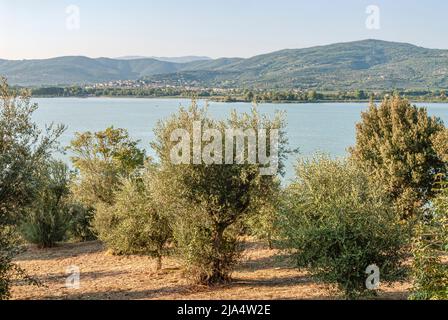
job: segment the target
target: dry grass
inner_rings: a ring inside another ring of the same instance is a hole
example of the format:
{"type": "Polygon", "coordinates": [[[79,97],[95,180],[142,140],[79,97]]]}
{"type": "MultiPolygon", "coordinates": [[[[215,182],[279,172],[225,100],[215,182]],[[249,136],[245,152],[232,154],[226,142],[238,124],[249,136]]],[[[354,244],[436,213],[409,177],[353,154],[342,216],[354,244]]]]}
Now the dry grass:
{"type": "MultiPolygon", "coordinates": [[[[269,249],[259,242],[250,241],[245,251],[245,259],[233,274],[234,280],[231,284],[210,288],[191,285],[183,278],[181,266],[175,258],[166,258],[162,272],[155,272],[155,263],[147,257],[132,256],[128,257],[121,257],[108,254],[99,242],[93,242],[78,244],[64,244],[54,249],[40,250],[32,247],[15,261],[32,276],[43,282],[43,288],[17,284],[12,291],[14,299],[99,299],[103,300],[144,299],[180,299],[184,300],[195,299],[211,299],[222,300],[239,299],[258,300],[281,299],[338,299],[338,293],[330,287],[313,282],[307,273],[296,270],[277,252],[269,249]],[[73,265],[78,266],[81,271],[81,289],[66,289],[65,282],[67,277],[66,268],[73,265]]],[[[406,299],[410,284],[397,284],[390,288],[384,288],[380,295],[380,299],[406,299]]]]}

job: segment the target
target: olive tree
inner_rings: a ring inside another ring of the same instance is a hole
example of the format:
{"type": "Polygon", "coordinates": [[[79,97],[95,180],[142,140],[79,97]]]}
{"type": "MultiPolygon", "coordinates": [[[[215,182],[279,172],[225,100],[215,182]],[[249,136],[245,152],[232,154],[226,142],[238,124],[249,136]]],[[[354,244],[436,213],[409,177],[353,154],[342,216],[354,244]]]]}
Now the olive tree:
{"type": "Polygon", "coordinates": [[[115,193],[120,190],[123,177],[128,177],[144,165],[145,151],[138,147],[138,141],[131,139],[126,129],[109,127],[103,131],[78,133],[67,149],[71,152],[71,159],[76,172],[71,184],[71,196],[73,204],[70,210],[72,215],[71,234],[80,239],[92,239],[94,235],[91,224],[96,212],[96,207],[102,205],[109,206],[113,205],[115,193]]]}
{"type": "Polygon", "coordinates": [[[43,164],[39,170],[37,175],[39,186],[36,199],[31,206],[26,209],[21,228],[21,232],[25,239],[32,243],[36,244],[42,248],[47,248],[55,246],[57,242],[63,241],[66,237],[71,221],[69,197],[69,189],[70,173],[68,167],[65,163],[58,161],[50,160],[43,164]]]}
{"type": "Polygon", "coordinates": [[[147,255],[157,259],[157,270],[161,269],[163,256],[167,254],[168,250],[167,244],[171,237],[171,230],[168,217],[161,207],[157,206],[153,195],[156,187],[154,176],[157,172],[156,167],[148,163],[142,171],[128,178],[122,178],[121,187],[114,195],[114,204],[110,205],[103,203],[98,205],[96,214],[93,221],[93,226],[98,234],[99,239],[103,241],[110,250],[117,254],[130,254],[147,255]]]}
{"type": "Polygon", "coordinates": [[[16,226],[22,217],[26,207],[34,202],[39,186],[37,176],[38,169],[50,156],[57,146],[57,140],[64,130],[64,126],[47,126],[43,132],[31,118],[38,106],[31,102],[30,93],[24,91],[18,92],[10,88],[5,79],[0,79],[0,299],[8,297],[12,277],[18,273],[23,276],[23,272],[12,263],[12,259],[17,252],[17,239],[16,226]]]}
{"type": "Polygon", "coordinates": [[[274,243],[277,239],[279,233],[278,226],[278,221],[279,217],[278,213],[279,209],[279,200],[281,196],[281,192],[278,192],[270,201],[260,205],[259,209],[251,215],[246,219],[247,231],[248,234],[255,237],[260,240],[266,242],[271,250],[274,249],[274,243]]]}
{"type": "Polygon", "coordinates": [[[245,219],[259,209],[265,201],[276,193],[280,185],[279,176],[283,171],[283,161],[287,153],[283,118],[278,114],[273,120],[259,115],[255,107],[252,113],[239,115],[234,111],[228,120],[216,120],[209,117],[206,108],[200,109],[194,101],[189,109],[181,108],[178,113],[159,123],[155,131],[156,140],[152,145],[160,160],[160,173],[157,178],[157,203],[171,214],[174,237],[178,251],[186,265],[192,279],[204,284],[212,284],[228,281],[234,266],[238,261],[242,243],[239,238],[245,219]],[[277,144],[274,137],[274,133],[278,133],[277,144]],[[275,170],[269,172],[273,165],[275,170]]]}

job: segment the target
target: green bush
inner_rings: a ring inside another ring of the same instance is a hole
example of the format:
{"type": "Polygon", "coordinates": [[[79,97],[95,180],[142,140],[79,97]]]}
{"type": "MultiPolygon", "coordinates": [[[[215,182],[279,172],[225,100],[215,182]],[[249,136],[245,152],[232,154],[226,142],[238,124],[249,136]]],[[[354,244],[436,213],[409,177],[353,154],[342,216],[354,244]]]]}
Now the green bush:
{"type": "Polygon", "coordinates": [[[351,298],[369,293],[365,284],[368,276],[365,272],[367,267],[374,264],[380,268],[381,283],[399,279],[404,270],[402,265],[403,253],[402,247],[406,240],[406,232],[399,222],[399,218],[393,207],[377,185],[371,182],[367,176],[353,165],[341,160],[332,160],[325,156],[318,156],[310,160],[300,162],[297,168],[297,177],[285,194],[280,215],[280,224],[284,240],[282,244],[291,254],[298,267],[307,268],[316,279],[328,283],[337,284],[347,297],[351,298]]]}
{"type": "Polygon", "coordinates": [[[448,300],[448,263],[443,261],[443,257],[448,258],[448,190],[445,184],[433,202],[434,211],[422,217],[420,222],[417,227],[416,233],[413,243],[413,254],[414,258],[412,268],[412,272],[414,283],[410,299],[417,300],[438,300],[443,299],[448,300]]]}
{"type": "Polygon", "coordinates": [[[167,244],[171,237],[171,231],[168,218],[164,214],[161,208],[156,205],[152,195],[154,169],[148,166],[145,171],[143,177],[139,177],[127,178],[123,180],[121,189],[115,193],[114,204],[110,205],[103,203],[97,205],[97,210],[93,222],[93,226],[99,237],[115,254],[131,254],[148,255],[157,259],[157,269],[161,269],[162,257],[167,253],[167,244]]]}
{"type": "Polygon", "coordinates": [[[24,220],[21,226],[22,235],[26,240],[43,248],[52,247],[57,243],[65,239],[70,223],[70,217],[66,200],[69,190],[69,171],[67,166],[61,162],[52,161],[44,164],[40,170],[37,196],[34,202],[27,208],[24,220]]]}
{"type": "Polygon", "coordinates": [[[16,244],[16,236],[12,229],[4,226],[0,226],[0,300],[6,299],[10,297],[10,287],[13,280],[13,276],[16,265],[12,263],[13,257],[17,254],[18,248],[16,244]]]}
{"type": "Polygon", "coordinates": [[[257,239],[263,241],[267,243],[270,249],[274,249],[274,241],[278,239],[276,239],[279,231],[278,228],[278,204],[274,203],[266,203],[259,207],[259,211],[252,215],[247,219],[246,224],[247,229],[245,233],[249,235],[253,236],[257,239]]]}
{"type": "Polygon", "coordinates": [[[362,113],[362,121],[356,126],[356,145],[351,150],[351,155],[358,165],[382,184],[385,189],[392,197],[403,218],[407,219],[418,216],[420,210],[434,194],[433,189],[436,184],[436,175],[447,172],[444,160],[448,155],[448,151],[445,128],[440,118],[430,117],[425,108],[420,108],[411,105],[409,101],[398,96],[394,96],[383,101],[380,106],[371,105],[368,111],[362,113]]]}
{"type": "Polygon", "coordinates": [[[80,242],[88,241],[92,241],[97,239],[97,238],[92,228],[92,222],[94,215],[95,210],[80,203],[74,202],[69,204],[68,210],[70,218],[70,222],[69,233],[70,238],[76,241],[82,241],[80,242]]]}

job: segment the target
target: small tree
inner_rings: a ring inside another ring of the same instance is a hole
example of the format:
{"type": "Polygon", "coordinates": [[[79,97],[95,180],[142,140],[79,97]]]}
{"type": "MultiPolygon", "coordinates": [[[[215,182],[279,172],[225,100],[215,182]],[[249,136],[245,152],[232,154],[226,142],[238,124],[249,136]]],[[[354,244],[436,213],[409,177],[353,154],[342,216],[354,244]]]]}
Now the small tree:
{"type": "Polygon", "coordinates": [[[276,240],[278,233],[278,201],[280,197],[280,194],[276,195],[271,202],[260,205],[259,210],[248,217],[246,223],[249,229],[248,231],[250,235],[254,236],[258,239],[267,242],[269,249],[274,249],[274,240],[276,240]]]}
{"type": "Polygon", "coordinates": [[[135,254],[148,255],[157,259],[157,270],[161,269],[162,265],[162,258],[167,251],[166,246],[171,237],[171,231],[168,218],[164,213],[161,208],[156,205],[153,195],[154,189],[158,187],[154,184],[154,176],[157,172],[153,166],[148,165],[145,169],[142,177],[124,178],[121,189],[116,191],[113,206],[103,203],[97,206],[97,211],[93,222],[93,226],[97,232],[100,239],[116,254],[135,254]]]}
{"type": "Polygon", "coordinates": [[[74,200],[74,202],[70,196],[68,210],[70,218],[70,224],[68,232],[71,239],[82,242],[87,241],[92,241],[96,239],[96,236],[93,229],[91,225],[94,215],[95,210],[93,208],[81,203],[74,200]]]}
{"type": "Polygon", "coordinates": [[[26,210],[25,216],[21,226],[22,234],[26,240],[37,245],[42,248],[54,247],[56,243],[65,239],[67,231],[70,225],[69,205],[67,199],[69,192],[69,186],[70,174],[67,165],[58,161],[50,161],[42,164],[38,171],[38,187],[36,199],[26,210]]]}
{"type": "Polygon", "coordinates": [[[23,278],[24,274],[22,270],[12,263],[13,256],[18,252],[17,243],[16,224],[22,219],[25,207],[29,206],[36,197],[37,168],[48,159],[50,152],[55,149],[57,140],[64,130],[63,126],[49,126],[43,133],[32,120],[32,116],[38,105],[31,103],[29,92],[18,92],[11,89],[3,77],[0,81],[0,299],[9,297],[9,291],[12,279],[16,274],[23,278]]]}
{"type": "Polygon", "coordinates": [[[291,254],[298,267],[307,268],[316,279],[328,283],[335,283],[350,298],[369,293],[366,287],[366,269],[373,264],[380,268],[380,279],[382,283],[400,278],[402,271],[403,252],[402,247],[406,239],[397,215],[388,199],[377,185],[373,184],[363,172],[345,161],[332,160],[325,156],[319,156],[308,161],[300,162],[297,168],[297,178],[286,191],[282,206],[280,224],[284,240],[282,244],[291,254]]]}
{"type": "Polygon", "coordinates": [[[122,178],[130,176],[134,171],[143,166],[145,157],[145,151],[138,148],[138,141],[132,140],[126,130],[110,127],[105,130],[94,133],[89,132],[78,133],[68,148],[73,155],[71,159],[77,171],[70,188],[72,195],[71,200],[73,204],[70,210],[72,217],[71,234],[79,239],[91,239],[95,236],[91,231],[92,220],[95,215],[97,206],[111,206],[114,202],[114,195],[121,187],[122,178]]]}
{"type": "Polygon", "coordinates": [[[382,182],[386,190],[393,198],[404,219],[413,215],[433,196],[433,190],[437,175],[446,172],[443,156],[437,150],[446,150],[447,141],[436,140],[436,137],[446,130],[440,119],[428,116],[426,109],[413,106],[408,101],[397,96],[385,99],[378,108],[372,103],[368,110],[362,114],[362,121],[357,125],[356,144],[351,150],[351,156],[362,168],[376,179],[382,182]],[[444,146],[436,145],[437,142],[446,144],[444,146]]]}
{"type": "Polygon", "coordinates": [[[411,299],[416,300],[425,300],[448,299],[448,264],[443,262],[443,257],[448,257],[448,189],[445,181],[439,189],[433,203],[433,210],[421,217],[416,229],[412,250],[414,258],[412,268],[412,273],[414,281],[414,286],[412,292],[411,299]]]}
{"type": "Polygon", "coordinates": [[[17,253],[17,247],[15,243],[14,233],[8,227],[4,226],[0,226],[0,291],[0,300],[6,299],[10,297],[10,287],[13,280],[13,274],[15,270],[16,265],[12,263],[13,258],[17,253]]]}
{"type": "MultiPolygon", "coordinates": [[[[262,128],[267,130],[267,138],[274,129],[280,130],[278,161],[280,173],[283,169],[283,160],[286,153],[283,128],[284,124],[280,116],[272,120],[260,116],[254,108],[252,113],[239,116],[234,112],[228,121],[218,121],[208,118],[205,109],[199,109],[194,102],[189,110],[181,109],[178,114],[159,124],[155,131],[156,140],[153,146],[160,160],[160,172],[157,183],[157,200],[160,205],[170,212],[172,216],[174,236],[178,251],[191,275],[197,282],[205,284],[215,284],[229,280],[231,271],[238,260],[241,247],[238,236],[241,232],[241,227],[246,217],[259,209],[263,199],[269,199],[279,188],[278,171],[269,176],[260,174],[261,165],[242,161],[242,154],[247,155],[248,149],[246,144],[241,153],[234,153],[236,146],[236,139],[231,139],[225,150],[233,152],[225,163],[226,155],[223,147],[226,143],[225,135],[226,129],[251,129],[256,137],[262,128]],[[179,164],[172,160],[172,155],[175,150],[183,160],[179,164]],[[196,135],[195,128],[201,130],[212,129],[205,135],[196,135]],[[194,139],[184,138],[179,141],[178,130],[194,139]],[[201,145],[203,140],[208,142],[204,148],[198,148],[198,139],[201,145]]],[[[274,154],[274,149],[268,149],[266,154],[274,154]]]]}

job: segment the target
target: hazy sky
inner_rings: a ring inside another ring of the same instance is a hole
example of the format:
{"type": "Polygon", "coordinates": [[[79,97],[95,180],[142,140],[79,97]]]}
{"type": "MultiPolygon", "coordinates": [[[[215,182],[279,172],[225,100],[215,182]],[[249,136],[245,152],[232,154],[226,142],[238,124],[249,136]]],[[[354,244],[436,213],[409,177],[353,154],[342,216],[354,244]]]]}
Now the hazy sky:
{"type": "Polygon", "coordinates": [[[299,48],[317,45],[371,38],[412,43],[427,47],[448,49],[448,1],[443,0],[242,0],[72,0],[0,0],[0,58],[15,59],[44,58],[67,55],[78,55],[115,57],[129,55],[163,56],[204,55],[215,57],[245,57],[287,48],[299,48]],[[370,5],[376,5],[380,10],[380,30],[366,28],[367,13],[366,8],[370,5]],[[79,21],[76,12],[79,7],[79,21]]]}

